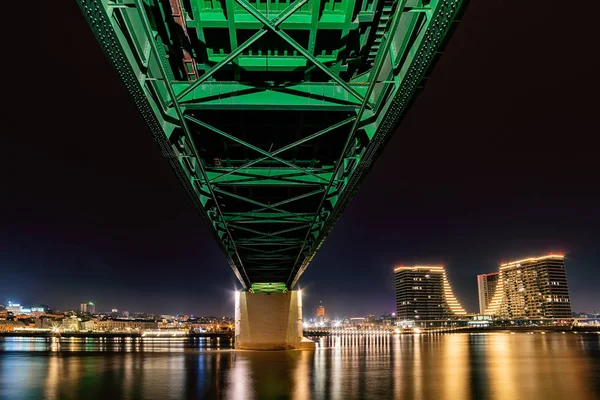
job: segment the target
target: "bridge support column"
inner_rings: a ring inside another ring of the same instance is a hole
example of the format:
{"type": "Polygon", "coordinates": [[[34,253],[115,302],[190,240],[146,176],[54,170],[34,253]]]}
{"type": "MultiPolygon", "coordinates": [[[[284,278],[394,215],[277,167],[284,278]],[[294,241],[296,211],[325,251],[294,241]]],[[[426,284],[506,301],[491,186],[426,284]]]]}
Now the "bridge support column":
{"type": "Polygon", "coordinates": [[[237,349],[260,350],[311,349],[315,348],[315,342],[303,337],[302,322],[302,302],[301,291],[288,291],[284,293],[260,293],[236,292],[235,307],[235,345],[237,349]]]}

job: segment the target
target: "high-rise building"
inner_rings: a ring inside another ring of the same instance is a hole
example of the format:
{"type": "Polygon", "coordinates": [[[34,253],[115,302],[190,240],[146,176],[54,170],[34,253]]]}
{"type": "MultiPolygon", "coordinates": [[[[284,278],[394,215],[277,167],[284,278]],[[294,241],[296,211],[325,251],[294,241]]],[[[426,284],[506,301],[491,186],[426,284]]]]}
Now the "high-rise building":
{"type": "Polygon", "coordinates": [[[502,318],[516,319],[523,318],[538,318],[567,319],[572,317],[572,313],[563,255],[549,255],[535,258],[529,258],[517,261],[501,264],[500,269],[500,275],[495,293],[485,314],[498,316],[502,318]]]}
{"type": "Polygon", "coordinates": [[[317,309],[316,318],[317,316],[317,322],[324,322],[325,316],[325,308],[322,304],[322,302],[320,302],[320,304],[317,309]]]}
{"type": "Polygon", "coordinates": [[[8,302],[8,306],[5,307],[6,311],[11,312],[16,316],[22,313],[22,308],[21,304],[17,303],[12,303],[14,302],[10,301],[8,302]]]}
{"type": "Polygon", "coordinates": [[[94,314],[96,313],[95,306],[96,305],[92,302],[87,302],[89,303],[81,303],[80,306],[80,311],[85,313],[94,314]]]}
{"type": "Polygon", "coordinates": [[[395,275],[396,309],[396,317],[401,320],[433,320],[444,319],[466,315],[465,311],[456,298],[453,293],[443,266],[401,266],[394,269],[395,275]]]}
{"type": "Polygon", "coordinates": [[[489,307],[490,302],[495,292],[499,276],[499,272],[493,272],[495,273],[481,274],[477,276],[479,303],[480,313],[484,314],[485,310],[489,307]]]}

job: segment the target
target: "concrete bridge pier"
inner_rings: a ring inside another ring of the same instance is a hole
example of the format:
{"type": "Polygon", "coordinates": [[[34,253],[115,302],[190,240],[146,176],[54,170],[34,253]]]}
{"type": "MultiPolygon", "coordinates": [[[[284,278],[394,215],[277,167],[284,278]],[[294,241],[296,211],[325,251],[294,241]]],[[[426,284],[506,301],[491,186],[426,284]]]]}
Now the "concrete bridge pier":
{"type": "Polygon", "coordinates": [[[282,293],[264,293],[236,292],[235,303],[235,349],[256,350],[315,349],[315,342],[303,337],[302,320],[302,302],[301,291],[295,290],[282,293]]]}

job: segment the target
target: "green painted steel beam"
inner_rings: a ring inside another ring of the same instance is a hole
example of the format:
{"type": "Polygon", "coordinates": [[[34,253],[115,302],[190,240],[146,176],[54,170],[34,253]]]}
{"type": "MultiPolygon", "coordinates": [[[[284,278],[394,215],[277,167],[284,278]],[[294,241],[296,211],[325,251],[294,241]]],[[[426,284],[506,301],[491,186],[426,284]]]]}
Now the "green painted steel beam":
{"type": "MultiPolygon", "coordinates": [[[[361,104],[355,97],[349,95],[347,91],[339,85],[331,83],[315,83],[295,84],[278,87],[263,87],[235,82],[205,82],[186,94],[178,102],[188,110],[221,109],[237,109],[254,110],[258,109],[281,110],[352,111],[361,104]]],[[[188,88],[189,84],[181,82],[174,82],[173,86],[176,93],[179,94],[188,88]]],[[[364,96],[367,89],[367,84],[351,84],[354,90],[364,96]]]]}
{"type": "MultiPolygon", "coordinates": [[[[307,50],[310,54],[315,54],[315,50],[318,30],[319,30],[319,21],[321,17],[320,13],[321,5],[321,0],[311,0],[310,5],[310,22],[309,29],[310,29],[308,45],[307,50]]],[[[310,80],[311,75],[311,71],[307,69],[304,74],[305,74],[305,80],[310,80]]]]}
{"type": "Polygon", "coordinates": [[[235,199],[243,201],[260,207],[263,209],[267,209],[282,213],[285,213],[285,210],[281,210],[275,207],[262,202],[238,195],[234,193],[223,190],[218,188],[214,188],[215,192],[229,196],[235,199]]]}
{"type": "Polygon", "coordinates": [[[230,213],[225,212],[224,215],[225,219],[229,222],[250,223],[307,223],[311,221],[312,214],[310,213],[273,212],[254,212],[249,214],[236,212],[230,213]]]}
{"type": "Polygon", "coordinates": [[[358,100],[363,101],[363,97],[340,77],[333,72],[325,65],[313,54],[312,54],[295,41],[291,36],[284,31],[280,29],[270,20],[263,14],[245,0],[234,0],[239,4],[266,27],[279,36],[307,59],[320,69],[337,83],[343,87],[358,100]]]}
{"type": "MultiPolygon", "coordinates": [[[[232,49],[231,53],[226,57],[225,57],[213,67],[190,85],[187,89],[179,93],[177,97],[178,100],[182,99],[185,95],[210,78],[225,65],[232,61],[253,44],[266,34],[268,31],[265,26],[259,31],[255,33],[255,34],[234,50],[232,49]]],[[[309,0],[297,0],[291,4],[272,22],[272,26],[276,27],[289,17],[309,0]]]]}
{"type": "MultiPolygon", "coordinates": [[[[319,29],[355,29],[359,27],[359,22],[347,22],[346,14],[323,13],[322,17],[314,26],[319,29]]],[[[303,14],[299,13],[292,16],[280,25],[282,29],[303,30],[311,29],[312,25],[312,15],[305,13],[303,14]]],[[[222,13],[204,13],[201,20],[196,21],[197,26],[201,26],[204,28],[228,28],[228,23],[229,19],[222,13]]],[[[236,13],[234,21],[237,29],[261,29],[263,25],[249,14],[244,14],[236,13]]]]}
{"type": "Polygon", "coordinates": [[[324,170],[320,169],[309,169],[310,174],[299,171],[281,168],[269,168],[268,167],[235,169],[237,171],[230,174],[226,174],[234,169],[225,167],[212,170],[207,169],[207,175],[210,181],[215,185],[234,185],[238,186],[249,185],[255,185],[262,186],[269,185],[284,186],[299,185],[303,186],[310,185],[323,185],[332,178],[333,168],[324,170]]]}
{"type": "MultiPolygon", "coordinates": [[[[304,193],[300,195],[296,196],[271,204],[270,203],[270,207],[278,207],[303,200],[308,198],[314,196],[318,195],[324,192],[324,189],[319,189],[310,192],[304,193]]],[[[247,215],[264,211],[270,209],[269,207],[264,208],[256,209],[241,214],[243,215],[247,215]]],[[[299,213],[294,213],[297,214],[299,213]]]]}
{"type": "Polygon", "coordinates": [[[163,152],[245,289],[286,290],[294,287],[393,133],[428,76],[434,56],[441,54],[441,47],[461,8],[462,0],[321,0],[301,0],[281,2],[188,0],[171,10],[172,3],[153,0],[77,0],[85,17],[163,152]],[[176,34],[179,28],[187,35],[176,34]]]}
{"type": "Polygon", "coordinates": [[[249,290],[252,293],[285,293],[289,290],[284,282],[275,282],[271,283],[257,282],[258,283],[253,283],[249,290]]]}
{"type": "MultiPolygon", "coordinates": [[[[293,55],[272,57],[268,56],[250,55],[236,56],[235,64],[247,71],[263,71],[267,69],[270,71],[293,71],[299,68],[304,68],[310,63],[307,59],[301,56],[293,55]]],[[[229,56],[224,54],[215,54],[207,56],[208,62],[219,63],[225,59],[229,59],[229,56]]],[[[322,55],[314,57],[323,64],[336,62],[336,57],[333,55],[322,55]]]]}
{"type": "MultiPolygon", "coordinates": [[[[229,36],[229,40],[231,49],[234,49],[238,47],[237,34],[236,26],[236,22],[235,18],[227,18],[227,25],[229,36]]],[[[234,0],[225,0],[226,10],[226,15],[230,16],[234,15],[235,11],[234,12],[235,4],[234,0]]],[[[235,73],[234,76],[235,80],[240,80],[240,75],[239,68],[237,68],[235,63],[233,64],[235,73]]],[[[239,58],[237,63],[240,67],[244,66],[239,58]]],[[[210,61],[215,61],[213,60],[209,58],[210,61]]],[[[203,28],[207,28],[204,25],[203,28]]]]}
{"type": "Polygon", "coordinates": [[[302,241],[293,239],[283,238],[257,238],[247,239],[239,239],[236,241],[239,245],[247,247],[249,246],[258,247],[290,246],[292,245],[297,246],[302,245],[302,241]]]}

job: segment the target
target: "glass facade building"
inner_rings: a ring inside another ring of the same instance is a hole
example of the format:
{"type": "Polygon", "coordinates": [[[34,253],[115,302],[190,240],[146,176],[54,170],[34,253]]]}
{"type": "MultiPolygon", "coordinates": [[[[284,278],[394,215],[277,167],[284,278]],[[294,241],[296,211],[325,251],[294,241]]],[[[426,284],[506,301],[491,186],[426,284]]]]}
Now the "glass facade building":
{"type": "Polygon", "coordinates": [[[316,318],[317,316],[317,322],[324,322],[325,318],[325,308],[322,304],[322,302],[320,302],[320,304],[317,309],[316,318]]]}
{"type": "Polygon", "coordinates": [[[396,307],[396,318],[403,320],[437,320],[466,315],[465,311],[452,292],[444,267],[440,266],[401,266],[394,269],[395,279],[396,307]]]}
{"type": "Polygon", "coordinates": [[[499,276],[499,272],[494,272],[496,273],[481,274],[477,276],[478,289],[479,303],[480,313],[484,314],[485,310],[488,308],[492,298],[494,296],[499,276]]]}
{"type": "Polygon", "coordinates": [[[86,303],[81,303],[80,306],[80,311],[85,313],[94,314],[96,313],[95,307],[94,303],[90,302],[86,303]]]}
{"type": "Polygon", "coordinates": [[[532,258],[501,264],[500,269],[500,275],[495,293],[485,314],[498,316],[502,318],[512,319],[531,318],[568,319],[572,317],[572,312],[563,255],[550,255],[542,257],[532,258]]]}

